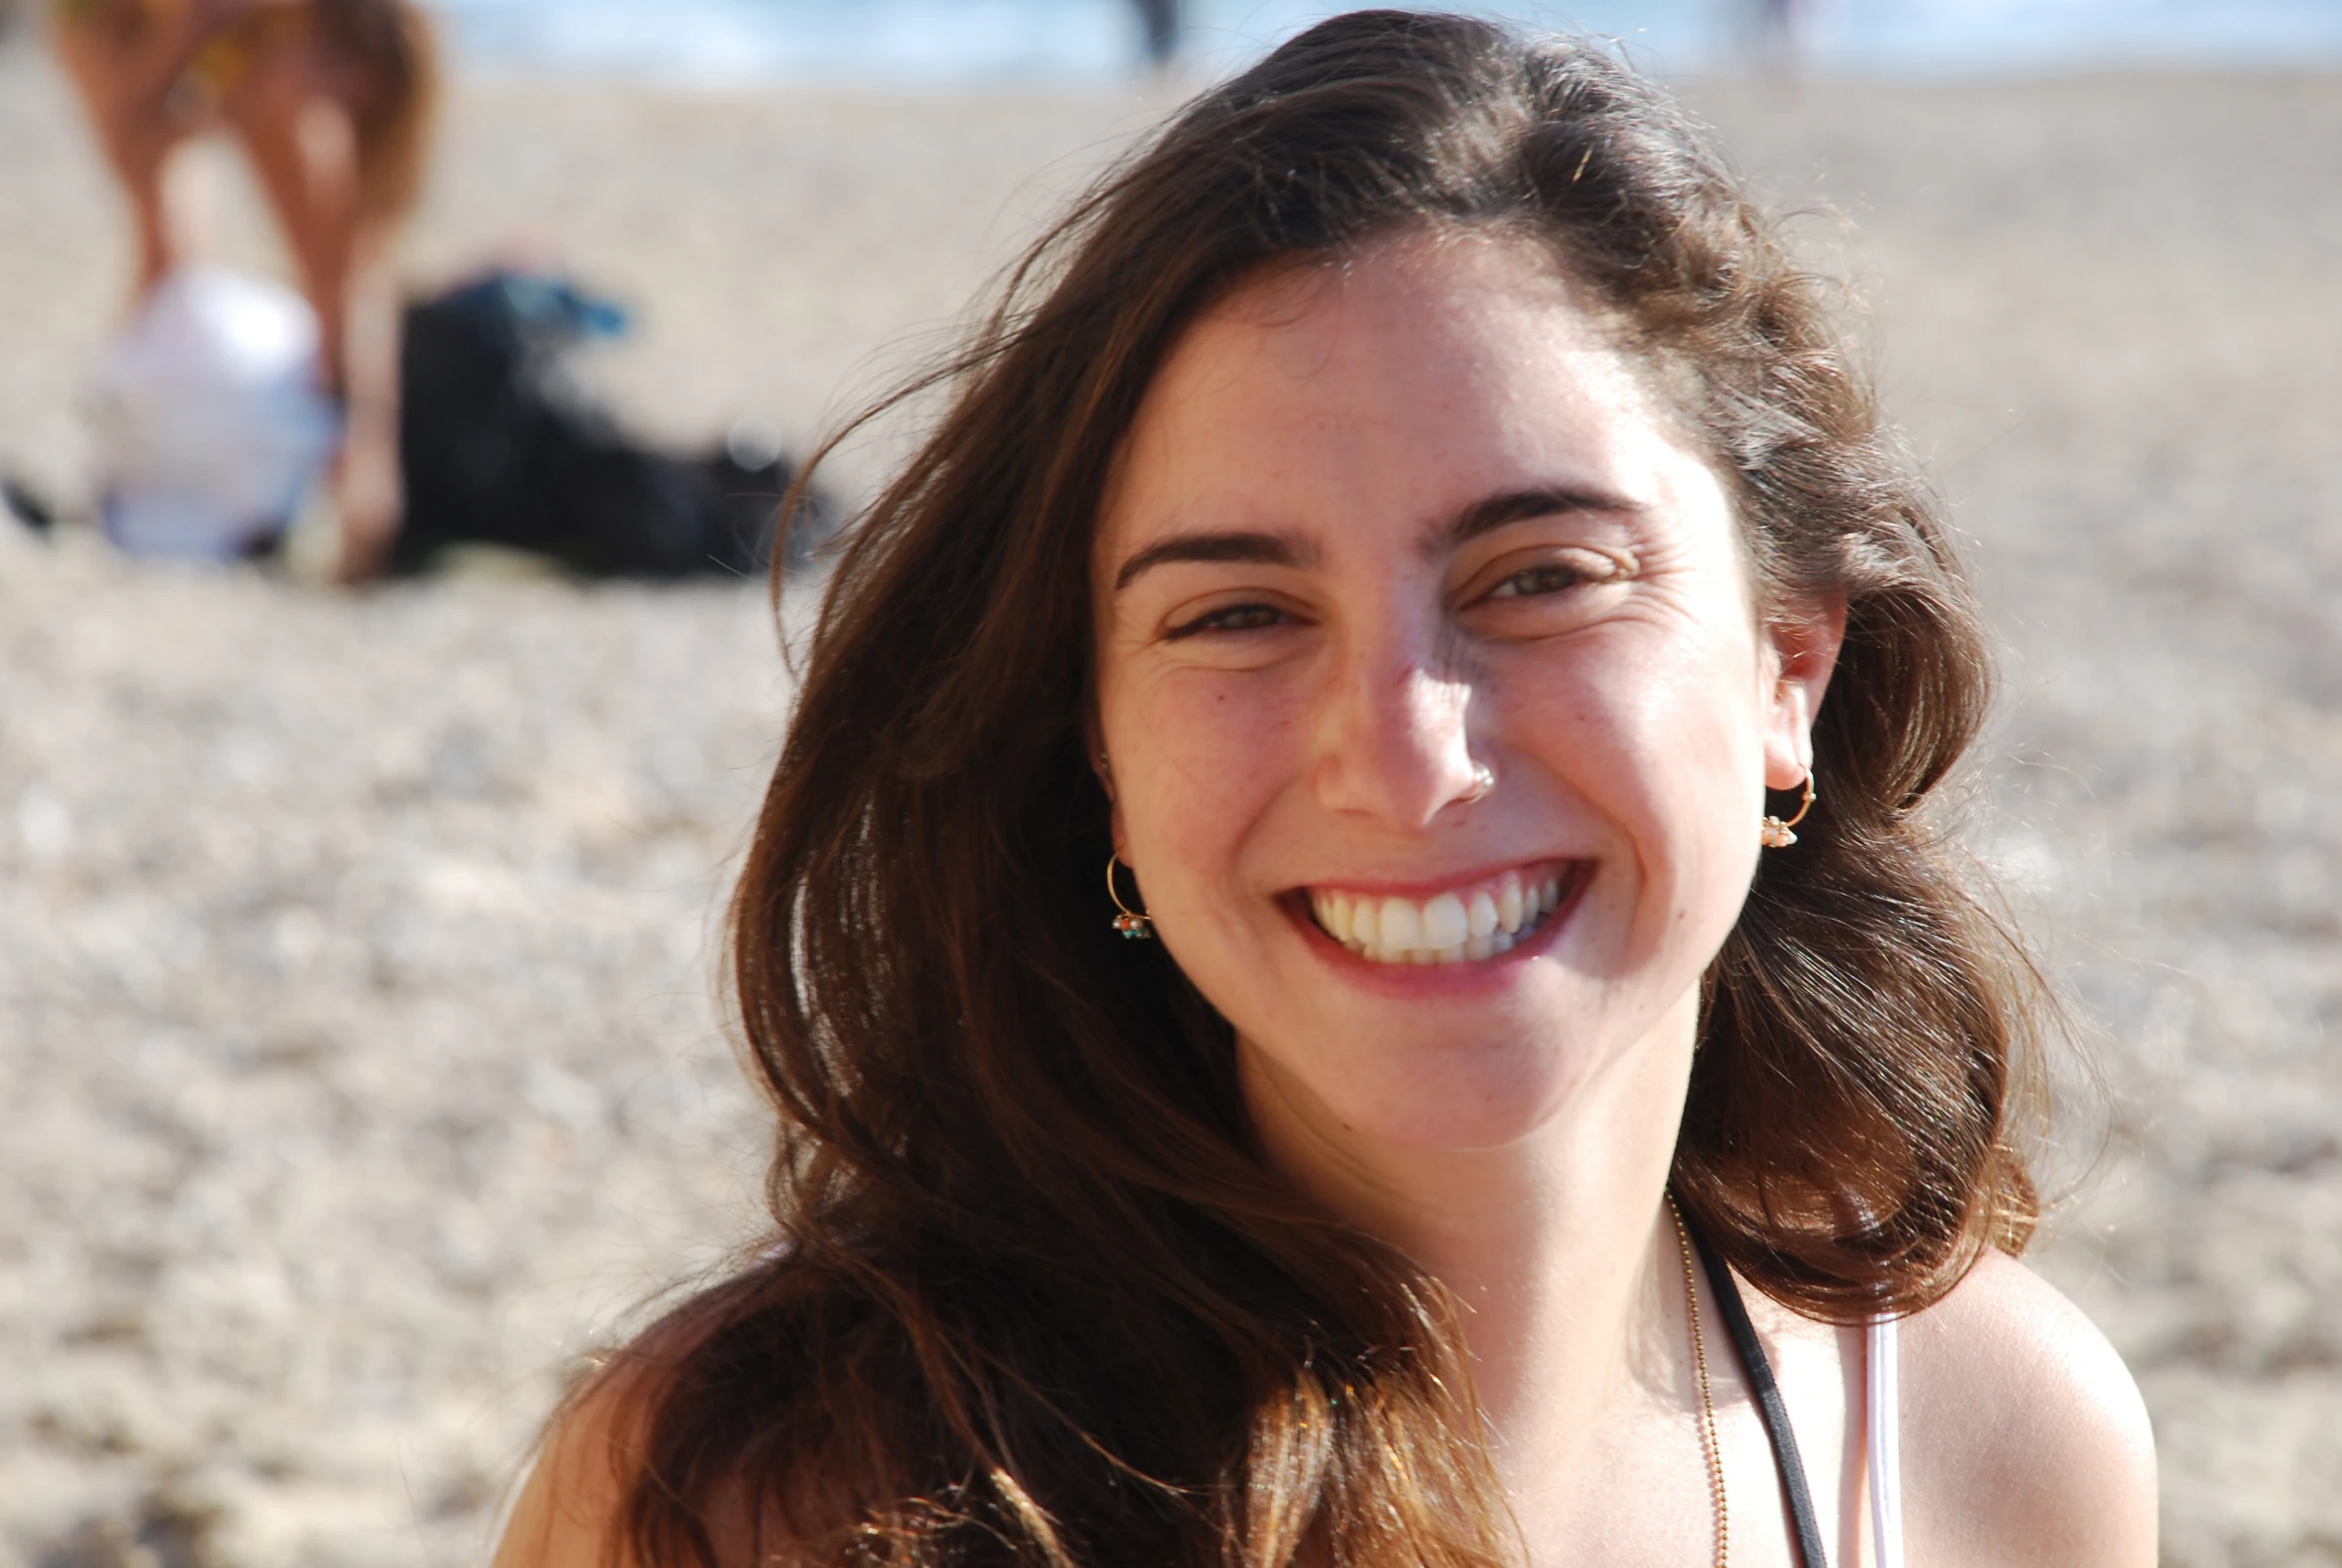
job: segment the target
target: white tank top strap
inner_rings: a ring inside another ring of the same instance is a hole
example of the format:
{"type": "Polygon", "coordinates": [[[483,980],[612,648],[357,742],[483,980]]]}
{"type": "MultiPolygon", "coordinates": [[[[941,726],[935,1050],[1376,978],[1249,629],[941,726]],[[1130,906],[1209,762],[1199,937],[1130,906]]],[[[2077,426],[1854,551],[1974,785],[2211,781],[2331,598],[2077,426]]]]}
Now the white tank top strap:
{"type": "Polygon", "coordinates": [[[1876,1568],[1905,1568],[1899,1430],[1899,1361],[1898,1322],[1892,1318],[1879,1318],[1868,1324],[1866,1351],[1866,1419],[1870,1508],[1876,1568]]]}

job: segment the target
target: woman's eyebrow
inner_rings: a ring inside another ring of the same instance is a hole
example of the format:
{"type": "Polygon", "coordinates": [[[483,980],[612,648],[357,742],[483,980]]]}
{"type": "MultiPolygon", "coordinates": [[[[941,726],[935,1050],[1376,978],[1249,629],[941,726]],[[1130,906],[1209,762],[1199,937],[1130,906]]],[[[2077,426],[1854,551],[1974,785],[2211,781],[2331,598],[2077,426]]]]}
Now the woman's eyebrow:
{"type": "Polygon", "coordinates": [[[1314,542],[1287,534],[1255,531],[1220,531],[1180,534],[1159,541],[1128,558],[1116,573],[1114,588],[1118,593],[1146,571],[1158,565],[1175,561],[1256,563],[1289,566],[1315,565],[1319,552],[1314,542]]]}
{"type": "Polygon", "coordinates": [[[1646,508],[1629,498],[1590,485],[1560,484],[1506,491],[1487,496],[1464,507],[1426,536],[1423,547],[1426,558],[1437,558],[1479,535],[1513,522],[1554,515],[1593,512],[1635,517],[1646,508]]]}
{"type": "MultiPolygon", "coordinates": [[[[1433,531],[1425,543],[1425,554],[1435,557],[1482,533],[1518,520],[1568,513],[1595,512],[1634,516],[1644,508],[1628,498],[1590,485],[1554,484],[1501,492],[1470,503],[1433,531]]],[[[1135,553],[1118,569],[1113,586],[1118,593],[1152,567],[1174,561],[1255,563],[1302,567],[1316,564],[1320,554],[1314,541],[1284,533],[1232,530],[1178,534],[1159,541],[1135,553]]]]}

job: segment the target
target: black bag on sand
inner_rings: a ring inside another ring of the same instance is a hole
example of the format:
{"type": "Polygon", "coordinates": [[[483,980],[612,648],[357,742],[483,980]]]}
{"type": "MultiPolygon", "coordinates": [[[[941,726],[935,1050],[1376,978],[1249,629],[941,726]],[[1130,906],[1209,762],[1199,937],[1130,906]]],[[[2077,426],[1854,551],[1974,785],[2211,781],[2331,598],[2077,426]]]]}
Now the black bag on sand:
{"type": "MultiPolygon", "coordinates": [[[[720,449],[696,460],[654,450],[631,438],[575,392],[560,372],[564,353],[587,336],[615,331],[624,318],[554,279],[497,272],[405,309],[401,344],[399,444],[405,510],[390,560],[392,571],[418,572],[447,545],[483,543],[535,552],[588,575],[671,578],[700,573],[750,575],[767,568],[779,530],[779,504],[795,472],[785,455],[720,449]]],[[[789,520],[785,564],[800,569],[837,523],[836,508],[819,495],[807,495],[789,520]]]]}

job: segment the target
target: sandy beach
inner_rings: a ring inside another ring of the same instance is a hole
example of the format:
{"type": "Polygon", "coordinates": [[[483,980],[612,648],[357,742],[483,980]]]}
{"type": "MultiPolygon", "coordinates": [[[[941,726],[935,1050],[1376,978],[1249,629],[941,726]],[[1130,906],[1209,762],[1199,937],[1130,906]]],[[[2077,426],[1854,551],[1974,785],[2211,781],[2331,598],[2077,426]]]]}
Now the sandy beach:
{"type": "MultiPolygon", "coordinates": [[[[453,1564],[480,1559],[514,1468],[568,1368],[666,1286],[754,1238],[763,1131],[712,1004],[720,904],[790,697],[762,593],[468,578],[349,595],[255,574],[134,566],[74,529],[51,545],[0,522],[0,1557],[46,1568],[453,1564]]],[[[2145,1388],[2163,1453],[2167,1563],[2297,1568],[2342,1562],[2342,695],[2341,78],[2132,74],[2001,83],[1685,83],[1741,163],[1804,221],[1817,266],[1846,278],[1890,402],[1951,499],[2005,657],[2001,711],[1972,781],[1971,828],[2075,1004],[2088,1054],[2048,1155],[2063,1190],[2035,1258],[2114,1337],[2145,1388]]],[[[1079,182],[1172,100],[1163,89],[902,95],[790,89],[698,96],[593,81],[457,81],[432,186],[401,265],[420,288],[499,256],[550,260],[632,308],[638,327],[582,371],[642,430],[696,443],[752,418],[800,443],[944,341],[988,277],[1079,182]]],[[[118,313],[130,263],[120,214],[55,75],[23,42],[0,45],[0,463],[73,509],[88,501],[87,371],[118,313]]],[[[232,169],[220,187],[220,252],[278,266],[232,169]]],[[[883,470],[901,421],[841,460],[849,496],[883,470]]]]}

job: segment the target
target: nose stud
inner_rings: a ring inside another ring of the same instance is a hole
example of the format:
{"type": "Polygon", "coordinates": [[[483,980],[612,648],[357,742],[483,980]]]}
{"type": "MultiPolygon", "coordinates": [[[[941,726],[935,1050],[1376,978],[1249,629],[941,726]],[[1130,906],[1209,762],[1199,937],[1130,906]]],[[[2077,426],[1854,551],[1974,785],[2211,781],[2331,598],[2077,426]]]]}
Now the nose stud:
{"type": "Polygon", "coordinates": [[[1495,775],[1488,765],[1475,763],[1473,773],[1472,788],[1458,799],[1465,804],[1475,803],[1488,795],[1495,785],[1495,775]]]}

